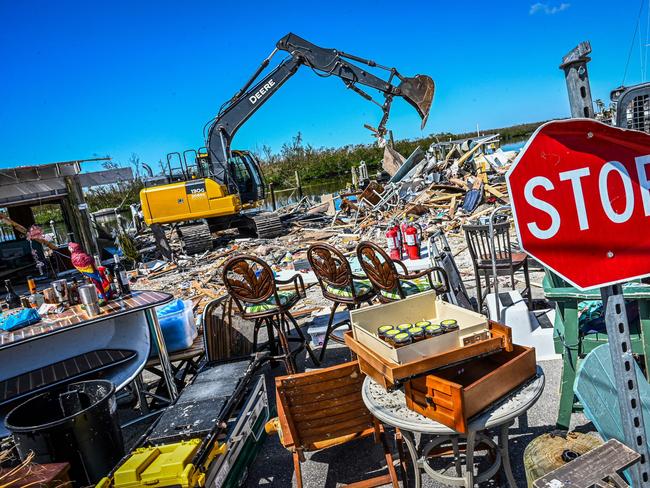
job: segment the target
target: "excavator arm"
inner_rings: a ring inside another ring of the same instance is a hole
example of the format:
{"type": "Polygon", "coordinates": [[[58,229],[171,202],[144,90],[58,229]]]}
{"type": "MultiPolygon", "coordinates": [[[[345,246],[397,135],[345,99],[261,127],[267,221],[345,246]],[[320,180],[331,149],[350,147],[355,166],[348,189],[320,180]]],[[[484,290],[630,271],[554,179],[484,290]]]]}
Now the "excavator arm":
{"type": "Polygon", "coordinates": [[[303,65],[310,67],[319,76],[338,76],[345,85],[366,99],[375,103],[383,110],[383,116],[377,128],[368,127],[379,137],[383,137],[386,132],[385,128],[393,98],[398,95],[403,98],[416,109],[422,120],[422,128],[426,123],[434,93],[434,84],[432,79],[425,75],[417,75],[411,78],[401,76],[395,68],[389,68],[368,60],[333,49],[321,48],[291,33],[279,40],[275,49],[263,62],[246,84],[227,102],[223,105],[210,127],[207,144],[212,168],[212,177],[217,181],[224,184],[232,191],[237,191],[228,167],[230,156],[230,144],[237,130],[303,65]],[[289,56],[269,73],[258,81],[261,74],[268,66],[272,58],[279,50],[288,52],[289,56]],[[352,61],[388,71],[390,75],[386,81],[351,62],[352,61]],[[385,94],[383,103],[377,102],[358,85],[373,88],[385,94]],[[400,83],[394,84],[396,78],[400,83]]]}

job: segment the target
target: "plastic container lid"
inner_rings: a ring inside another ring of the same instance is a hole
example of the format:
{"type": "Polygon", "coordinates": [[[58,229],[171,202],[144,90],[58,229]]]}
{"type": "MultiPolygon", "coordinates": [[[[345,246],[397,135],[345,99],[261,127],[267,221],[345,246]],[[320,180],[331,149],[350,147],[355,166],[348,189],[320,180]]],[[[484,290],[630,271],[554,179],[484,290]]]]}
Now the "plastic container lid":
{"type": "Polygon", "coordinates": [[[388,338],[393,338],[400,333],[400,331],[396,329],[391,329],[387,331],[386,330],[385,336],[388,338]]]}
{"type": "Polygon", "coordinates": [[[394,329],[395,328],[391,325],[383,325],[378,328],[378,333],[379,337],[385,337],[387,332],[394,329]]]}

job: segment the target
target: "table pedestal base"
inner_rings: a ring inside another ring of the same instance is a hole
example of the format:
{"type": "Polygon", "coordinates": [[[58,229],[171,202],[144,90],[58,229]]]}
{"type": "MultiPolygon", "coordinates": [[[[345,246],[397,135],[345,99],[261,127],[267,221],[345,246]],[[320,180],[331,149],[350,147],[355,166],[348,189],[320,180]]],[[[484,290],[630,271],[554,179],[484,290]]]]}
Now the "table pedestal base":
{"type": "MultiPolygon", "coordinates": [[[[422,488],[422,472],[426,473],[433,479],[452,486],[472,487],[476,484],[490,480],[497,474],[502,466],[509,486],[515,488],[516,486],[510,463],[508,447],[508,432],[512,422],[500,426],[496,442],[489,436],[482,432],[470,431],[465,436],[457,435],[436,435],[425,444],[421,441],[417,443],[413,433],[397,429],[398,437],[402,439],[407,448],[413,469],[413,483],[407,483],[417,488],[422,488]],[[433,456],[432,451],[446,444],[450,444],[453,453],[456,476],[449,476],[434,469],[428,461],[433,456]],[[484,445],[494,453],[494,459],[488,468],[479,473],[474,474],[474,453],[478,445],[484,445]],[[462,438],[466,444],[465,459],[465,473],[463,474],[459,443],[462,438]]],[[[403,469],[402,474],[409,470],[403,469]]],[[[403,450],[399,449],[401,454],[403,450]]]]}

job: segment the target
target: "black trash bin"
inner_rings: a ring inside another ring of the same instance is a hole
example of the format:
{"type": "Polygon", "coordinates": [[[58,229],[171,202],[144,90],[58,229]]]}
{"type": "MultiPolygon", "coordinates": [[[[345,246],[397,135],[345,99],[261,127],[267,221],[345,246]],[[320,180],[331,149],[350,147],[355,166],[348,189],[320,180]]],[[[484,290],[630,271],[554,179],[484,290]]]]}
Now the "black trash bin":
{"type": "Polygon", "coordinates": [[[35,453],[34,463],[68,462],[72,465],[69,474],[76,486],[94,485],[113,468],[124,455],[124,446],[116,411],[115,387],[110,381],[96,380],[73,383],[31,398],[10,411],[5,420],[5,425],[13,434],[20,457],[24,459],[31,452],[35,453]]]}

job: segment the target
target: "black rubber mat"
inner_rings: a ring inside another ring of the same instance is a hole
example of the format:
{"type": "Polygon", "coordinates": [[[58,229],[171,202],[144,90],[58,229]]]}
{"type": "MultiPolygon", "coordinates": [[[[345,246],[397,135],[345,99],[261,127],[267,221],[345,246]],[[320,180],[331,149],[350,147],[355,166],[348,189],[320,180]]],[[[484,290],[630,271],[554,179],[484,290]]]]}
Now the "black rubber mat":
{"type": "Polygon", "coordinates": [[[42,391],[59,384],[68,382],[90,374],[127,361],[136,355],[136,351],[124,350],[105,350],[101,349],[89,352],[16,376],[0,382],[0,405],[17,400],[22,397],[42,391]]]}

